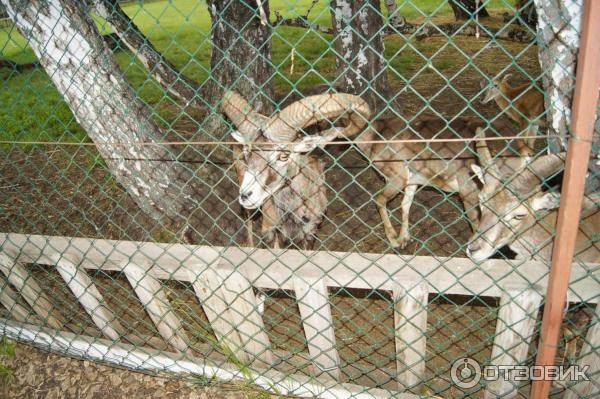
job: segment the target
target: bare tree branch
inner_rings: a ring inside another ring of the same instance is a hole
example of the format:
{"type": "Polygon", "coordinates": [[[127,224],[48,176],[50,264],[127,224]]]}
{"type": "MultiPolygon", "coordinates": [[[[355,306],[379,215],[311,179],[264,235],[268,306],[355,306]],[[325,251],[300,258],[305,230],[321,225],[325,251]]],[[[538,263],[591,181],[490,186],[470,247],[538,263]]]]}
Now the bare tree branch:
{"type": "Polygon", "coordinates": [[[93,0],[93,9],[99,16],[107,21],[123,42],[145,67],[157,82],[187,106],[191,105],[200,108],[205,106],[198,94],[198,83],[186,77],[158,51],[130,18],[124,12],[116,0],[93,0]]]}

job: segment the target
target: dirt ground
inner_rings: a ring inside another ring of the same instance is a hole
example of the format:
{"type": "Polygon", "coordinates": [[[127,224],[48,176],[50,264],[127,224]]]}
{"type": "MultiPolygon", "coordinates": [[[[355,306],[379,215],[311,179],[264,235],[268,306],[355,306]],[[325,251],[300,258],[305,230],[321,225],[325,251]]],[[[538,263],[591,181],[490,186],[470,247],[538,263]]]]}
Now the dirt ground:
{"type": "Polygon", "coordinates": [[[75,399],[120,399],[124,398],[191,399],[267,399],[275,397],[256,388],[242,383],[214,383],[210,386],[181,379],[176,379],[171,376],[152,375],[58,355],[25,344],[16,344],[14,358],[4,361],[4,364],[12,370],[12,379],[0,389],[0,397],[7,399],[75,399]]]}

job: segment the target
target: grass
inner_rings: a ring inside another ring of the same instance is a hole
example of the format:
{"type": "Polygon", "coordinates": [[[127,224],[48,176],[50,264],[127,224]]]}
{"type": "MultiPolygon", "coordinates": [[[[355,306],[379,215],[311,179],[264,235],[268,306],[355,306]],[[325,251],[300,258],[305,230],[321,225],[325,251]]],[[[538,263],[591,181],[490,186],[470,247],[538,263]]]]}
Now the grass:
{"type": "Polygon", "coordinates": [[[0,339],[0,386],[7,386],[11,382],[13,374],[11,369],[4,364],[5,360],[14,358],[15,354],[14,347],[15,347],[13,342],[8,340],[5,336],[0,339]]]}
{"type": "MultiPolygon", "coordinates": [[[[86,134],[79,126],[45,72],[39,68],[18,73],[3,67],[0,71],[0,101],[5,105],[0,110],[0,128],[6,140],[54,140],[77,141],[87,140],[86,134]]],[[[208,80],[211,49],[210,40],[210,18],[205,3],[194,0],[151,1],[141,7],[137,2],[123,7],[159,50],[187,76],[200,82],[208,80]]],[[[331,49],[331,37],[313,31],[288,27],[278,27],[274,32],[272,43],[272,58],[277,72],[274,80],[276,91],[286,92],[296,88],[302,90],[316,85],[335,82],[335,57],[331,49]],[[294,74],[290,76],[291,56],[292,47],[296,53],[294,74]]],[[[385,55],[389,62],[390,80],[412,75],[417,72],[427,57],[431,57],[436,49],[425,43],[408,43],[405,39],[393,36],[387,38],[385,55]]],[[[128,80],[144,101],[158,109],[167,96],[163,90],[128,51],[117,51],[116,57],[128,80]]],[[[412,22],[452,14],[446,0],[414,0],[399,2],[399,12],[412,22]]],[[[35,61],[36,57],[21,35],[14,29],[7,28],[0,30],[0,58],[22,63],[35,61]]],[[[304,14],[312,0],[270,0],[272,16],[276,10],[288,18],[304,14]]],[[[331,20],[327,2],[323,0],[316,5],[310,15],[311,21],[330,26],[331,20]]],[[[431,63],[442,72],[453,66],[453,59],[437,56],[431,63]]],[[[487,5],[489,9],[507,6],[502,0],[492,0],[487,5]]],[[[107,33],[111,30],[99,18],[97,22],[100,32],[107,33]]]]}

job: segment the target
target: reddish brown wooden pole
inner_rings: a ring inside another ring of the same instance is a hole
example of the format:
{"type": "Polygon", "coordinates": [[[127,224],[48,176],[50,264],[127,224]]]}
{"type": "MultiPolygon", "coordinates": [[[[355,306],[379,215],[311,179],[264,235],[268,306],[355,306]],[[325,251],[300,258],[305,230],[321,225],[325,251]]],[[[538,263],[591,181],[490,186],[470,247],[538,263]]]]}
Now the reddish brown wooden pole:
{"type": "MultiPolygon", "coordinates": [[[[572,135],[569,139],[563,186],[557,226],[557,233],[554,242],[550,275],[543,317],[541,336],[535,365],[554,365],[571,269],[584,192],[586,175],[590,154],[600,82],[600,45],[598,41],[600,37],[600,0],[586,0],[584,6],[584,14],[581,41],[577,67],[576,84],[572,116],[572,135]]],[[[552,381],[535,380],[533,384],[530,399],[547,399],[552,381]]]]}

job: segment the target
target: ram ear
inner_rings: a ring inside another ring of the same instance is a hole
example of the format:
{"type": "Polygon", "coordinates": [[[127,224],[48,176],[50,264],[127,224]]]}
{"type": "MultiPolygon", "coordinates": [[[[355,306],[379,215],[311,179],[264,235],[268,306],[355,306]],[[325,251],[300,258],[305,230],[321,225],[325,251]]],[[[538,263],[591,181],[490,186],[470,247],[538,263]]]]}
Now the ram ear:
{"type": "Polygon", "coordinates": [[[560,204],[560,193],[549,192],[538,196],[532,200],[531,206],[534,211],[545,209],[549,210],[558,208],[560,204]]]}
{"type": "Polygon", "coordinates": [[[329,140],[327,140],[323,137],[319,135],[314,135],[316,136],[311,136],[305,137],[298,142],[294,144],[292,148],[292,152],[299,153],[306,153],[312,151],[317,147],[321,147],[329,142],[329,140]]]}
{"type": "Polygon", "coordinates": [[[343,128],[334,127],[324,131],[320,134],[309,136],[303,137],[298,143],[294,144],[292,151],[294,152],[303,153],[309,152],[313,150],[318,147],[322,147],[339,137],[343,136],[343,128]]]}

